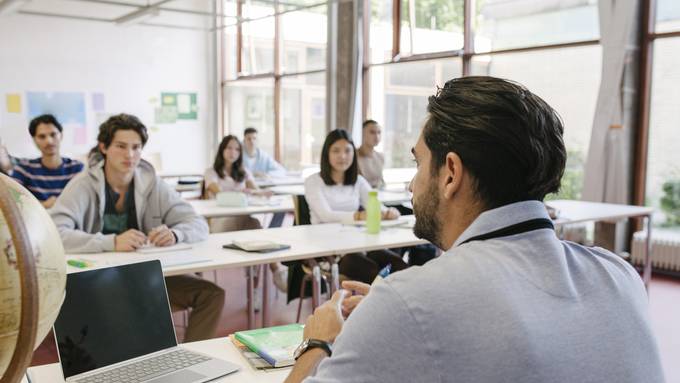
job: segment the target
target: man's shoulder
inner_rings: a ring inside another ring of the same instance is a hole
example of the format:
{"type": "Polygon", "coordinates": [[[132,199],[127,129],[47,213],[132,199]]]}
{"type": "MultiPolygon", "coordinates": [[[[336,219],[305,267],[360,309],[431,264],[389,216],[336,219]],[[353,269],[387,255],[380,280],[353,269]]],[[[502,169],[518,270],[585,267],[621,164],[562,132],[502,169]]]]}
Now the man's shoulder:
{"type": "Polygon", "coordinates": [[[25,158],[16,158],[16,162],[14,163],[14,167],[18,167],[21,168],[26,171],[33,171],[36,169],[44,168],[41,162],[41,158],[40,157],[38,158],[31,159],[25,158]]]}
{"type": "Polygon", "coordinates": [[[84,164],[80,161],[79,160],[66,157],[62,157],[62,167],[77,170],[75,171],[80,171],[84,168],[84,164]]]}

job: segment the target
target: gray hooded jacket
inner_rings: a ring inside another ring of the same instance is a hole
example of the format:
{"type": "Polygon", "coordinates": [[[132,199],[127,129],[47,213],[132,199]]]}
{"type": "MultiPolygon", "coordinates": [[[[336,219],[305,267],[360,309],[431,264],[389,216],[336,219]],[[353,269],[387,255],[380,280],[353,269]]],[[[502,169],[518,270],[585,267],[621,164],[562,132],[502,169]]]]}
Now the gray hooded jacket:
{"type": "MultiPolygon", "coordinates": [[[[115,250],[114,234],[105,235],[101,233],[105,206],[105,177],[103,167],[105,161],[101,161],[69,182],[49,212],[60,233],[65,250],[69,253],[94,253],[115,250]]],[[[146,234],[152,229],[163,224],[167,225],[175,234],[178,242],[194,242],[205,240],[208,235],[208,227],[204,219],[198,216],[190,205],[180,197],[178,193],[157,177],[153,168],[148,162],[142,160],[135,171],[134,178],[134,197],[139,229],[146,234]]]]}

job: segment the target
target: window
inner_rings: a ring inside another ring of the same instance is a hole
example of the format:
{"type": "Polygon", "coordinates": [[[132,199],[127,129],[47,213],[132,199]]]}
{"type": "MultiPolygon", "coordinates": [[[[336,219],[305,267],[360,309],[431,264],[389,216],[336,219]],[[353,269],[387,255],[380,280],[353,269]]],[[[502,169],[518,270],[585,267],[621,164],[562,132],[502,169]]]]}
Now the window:
{"type": "Polygon", "coordinates": [[[244,128],[251,126],[258,129],[260,147],[274,156],[290,170],[300,169],[301,164],[308,164],[318,161],[323,140],[326,134],[325,100],[326,84],[325,80],[327,33],[327,3],[316,0],[293,0],[277,3],[270,0],[250,0],[238,6],[235,0],[224,0],[225,19],[236,18],[241,20],[241,52],[238,51],[237,23],[230,25],[225,22],[223,52],[225,81],[223,88],[225,134],[234,134],[241,138],[244,128]],[[277,133],[280,140],[281,153],[275,150],[275,140],[277,133]],[[275,99],[280,101],[277,115],[274,106],[275,99]],[[240,56],[241,72],[237,73],[237,61],[240,56]],[[274,59],[278,54],[279,67],[275,67],[274,59]]]}
{"type": "Polygon", "coordinates": [[[251,1],[243,3],[242,7],[243,17],[247,22],[242,23],[242,71],[246,74],[251,74],[274,73],[274,49],[275,21],[274,17],[266,17],[275,13],[275,9],[271,3],[258,1],[251,1]]]}
{"type": "Polygon", "coordinates": [[[496,0],[487,0],[478,2],[476,23],[475,48],[476,52],[486,52],[513,48],[544,45],[597,39],[599,35],[599,27],[597,1],[593,0],[548,0],[538,1],[496,0]]]}
{"type": "Polygon", "coordinates": [[[568,153],[568,161],[560,197],[571,199],[580,199],[583,178],[583,167],[587,154],[599,88],[601,69],[601,49],[599,45],[581,47],[554,49],[526,52],[475,56],[472,62],[472,75],[488,75],[517,81],[542,98],[558,112],[563,120],[565,128],[564,138],[568,153]]]}
{"type": "Polygon", "coordinates": [[[392,57],[392,37],[393,32],[392,27],[392,0],[370,0],[370,17],[369,48],[370,48],[369,59],[370,63],[380,63],[390,61],[392,57]]]}
{"type": "Polygon", "coordinates": [[[293,73],[324,69],[326,65],[327,19],[326,13],[327,5],[322,5],[324,6],[307,9],[300,11],[287,13],[281,16],[281,26],[283,42],[283,62],[282,73],[293,73]]]}
{"type": "Polygon", "coordinates": [[[320,155],[326,133],[325,104],[326,100],[325,72],[312,74],[282,77],[282,108],[281,112],[284,149],[282,156],[282,163],[287,169],[297,170],[308,165],[319,163],[320,155]]]}
{"type": "Polygon", "coordinates": [[[401,0],[401,31],[400,52],[405,55],[455,50],[463,48],[463,24],[464,16],[462,0],[401,0]]]}
{"type": "Polygon", "coordinates": [[[680,107],[680,88],[676,87],[680,80],[680,38],[668,38],[655,40],[654,47],[653,68],[651,96],[651,114],[650,118],[646,186],[646,205],[655,207],[660,212],[653,218],[656,225],[673,228],[680,232],[680,150],[680,107]]]}
{"type": "Polygon", "coordinates": [[[259,79],[230,82],[226,84],[224,99],[225,116],[228,128],[226,134],[232,134],[242,139],[244,129],[251,126],[257,128],[259,145],[262,149],[273,156],[274,150],[274,141],[273,84],[272,79],[259,79]]]}
{"type": "Polygon", "coordinates": [[[383,128],[383,139],[378,149],[385,152],[385,168],[404,167],[413,167],[411,160],[410,149],[416,142],[426,114],[427,97],[435,93],[437,85],[442,86],[448,79],[461,76],[461,59],[432,60],[370,67],[370,80],[371,96],[367,118],[376,120],[383,128]]]}
{"type": "Polygon", "coordinates": [[[680,3],[676,0],[657,0],[656,21],[656,26],[655,28],[656,32],[667,32],[680,30],[680,3]]]}

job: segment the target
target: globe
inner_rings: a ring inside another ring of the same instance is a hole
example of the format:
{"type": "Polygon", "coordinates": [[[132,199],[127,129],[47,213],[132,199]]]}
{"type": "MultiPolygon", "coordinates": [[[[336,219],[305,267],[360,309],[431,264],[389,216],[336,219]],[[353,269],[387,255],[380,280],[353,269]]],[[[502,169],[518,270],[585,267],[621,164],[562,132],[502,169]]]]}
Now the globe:
{"type": "Polygon", "coordinates": [[[34,350],[46,336],[58,314],[64,298],[66,279],[66,266],[63,246],[58,232],[48,213],[31,193],[7,176],[0,174],[0,260],[0,375],[3,383],[9,379],[14,380],[17,375],[17,371],[25,369],[34,350]],[[32,335],[32,330],[19,336],[21,320],[22,290],[29,292],[32,287],[37,287],[31,296],[38,298],[37,318],[34,314],[29,320],[37,323],[37,333],[32,335]],[[35,268],[35,279],[37,286],[27,279],[25,274],[22,282],[20,270],[28,258],[29,262],[25,267],[35,268]],[[7,370],[15,351],[22,362],[7,370]],[[29,250],[32,254],[32,263],[27,255],[17,247],[29,250]],[[25,348],[23,343],[31,339],[35,339],[34,343],[25,348]],[[28,236],[16,235],[17,231],[23,231],[28,236]],[[15,232],[15,238],[11,233],[12,228],[15,232]],[[22,225],[25,230],[19,230],[22,225]]]}

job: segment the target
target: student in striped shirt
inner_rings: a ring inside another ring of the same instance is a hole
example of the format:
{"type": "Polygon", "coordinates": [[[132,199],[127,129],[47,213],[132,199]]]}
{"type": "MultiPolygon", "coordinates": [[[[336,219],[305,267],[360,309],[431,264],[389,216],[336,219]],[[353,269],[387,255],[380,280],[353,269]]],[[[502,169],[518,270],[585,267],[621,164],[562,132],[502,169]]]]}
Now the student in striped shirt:
{"type": "Polygon", "coordinates": [[[51,208],[59,195],[70,180],[83,170],[83,162],[60,156],[60,145],[62,138],[62,126],[53,115],[47,114],[34,118],[29,125],[29,132],[33,138],[35,144],[43,156],[35,159],[21,159],[14,165],[11,176],[30,191],[42,204],[46,208],[51,208]]]}

